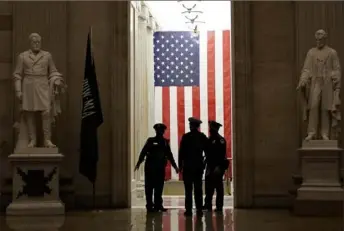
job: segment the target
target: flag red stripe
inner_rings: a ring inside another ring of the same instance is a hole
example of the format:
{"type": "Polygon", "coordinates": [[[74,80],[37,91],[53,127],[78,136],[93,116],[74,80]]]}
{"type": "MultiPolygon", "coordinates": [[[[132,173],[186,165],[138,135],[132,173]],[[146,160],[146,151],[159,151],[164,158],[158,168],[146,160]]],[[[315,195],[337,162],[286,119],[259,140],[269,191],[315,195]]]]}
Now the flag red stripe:
{"type": "Polygon", "coordinates": [[[198,87],[193,87],[192,90],[192,113],[193,117],[200,119],[200,88],[198,87]]]}
{"type": "MultiPolygon", "coordinates": [[[[167,127],[167,129],[165,133],[165,137],[168,139],[170,139],[170,92],[169,87],[163,87],[162,90],[162,104],[163,118],[163,122],[167,127]]],[[[171,179],[171,165],[168,161],[166,168],[165,169],[165,180],[167,180],[171,179]]]]}
{"type": "MultiPolygon", "coordinates": [[[[182,135],[185,133],[185,100],[184,87],[177,87],[177,115],[178,133],[178,148],[179,146],[182,135]]],[[[179,180],[182,180],[182,177],[180,172],[179,175],[179,180]]],[[[178,155],[177,153],[174,155],[178,155]]]]}
{"type": "MultiPolygon", "coordinates": [[[[162,221],[163,224],[162,225],[163,230],[166,231],[174,231],[172,230],[171,229],[171,215],[169,214],[170,215],[163,216],[162,221]]],[[[147,229],[150,230],[152,229],[147,229]]],[[[156,225],[155,223],[154,225],[156,225]]]]}
{"type": "Polygon", "coordinates": [[[227,157],[231,157],[231,94],[230,63],[230,31],[223,31],[223,94],[224,100],[223,98],[224,127],[223,125],[224,133],[224,137],[227,142],[227,157]]]}
{"type": "MultiPolygon", "coordinates": [[[[178,216],[178,231],[189,231],[185,229],[185,221],[186,223],[185,219],[186,220],[183,214],[181,213],[179,213],[178,216]]],[[[165,231],[164,229],[163,231],[165,231]]]]}
{"type": "MultiPolygon", "coordinates": [[[[215,84],[215,31],[208,31],[207,36],[207,73],[208,77],[207,81],[208,99],[208,120],[216,120],[216,105],[215,84]]],[[[209,121],[203,121],[206,123],[209,121]]]]}

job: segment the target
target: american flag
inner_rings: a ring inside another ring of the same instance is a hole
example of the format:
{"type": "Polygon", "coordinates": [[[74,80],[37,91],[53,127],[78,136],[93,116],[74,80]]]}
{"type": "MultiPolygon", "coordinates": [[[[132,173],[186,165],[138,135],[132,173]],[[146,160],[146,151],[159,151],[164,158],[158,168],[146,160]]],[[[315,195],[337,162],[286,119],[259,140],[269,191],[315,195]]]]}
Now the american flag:
{"type": "MultiPolygon", "coordinates": [[[[230,30],[223,31],[206,31],[196,34],[192,32],[182,31],[162,31],[154,33],[154,71],[155,93],[155,120],[157,123],[162,122],[167,126],[165,137],[169,139],[173,155],[178,164],[178,153],[180,140],[183,134],[189,131],[188,118],[192,116],[202,120],[201,131],[208,135],[208,120],[215,120],[224,125],[220,130],[220,134],[224,136],[227,142],[227,157],[231,157],[231,81],[230,58],[230,30]]],[[[169,163],[166,169],[166,180],[179,180],[183,177],[174,173],[169,163]]]]}

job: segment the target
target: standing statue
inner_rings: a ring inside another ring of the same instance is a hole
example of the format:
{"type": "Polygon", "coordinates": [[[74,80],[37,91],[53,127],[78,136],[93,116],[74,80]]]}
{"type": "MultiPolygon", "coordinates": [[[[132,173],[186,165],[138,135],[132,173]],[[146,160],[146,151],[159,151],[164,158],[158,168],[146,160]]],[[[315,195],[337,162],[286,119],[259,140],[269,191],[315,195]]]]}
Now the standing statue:
{"type": "Polygon", "coordinates": [[[327,33],[322,29],[315,32],[316,47],[310,49],[305,60],[297,90],[301,90],[304,103],[304,120],[308,120],[308,125],[306,141],[319,138],[324,140],[337,139],[340,127],[341,114],[340,113],[340,105],[341,69],[337,52],[326,44],[327,33]],[[333,137],[330,136],[330,131],[335,136],[333,137]]]}
{"type": "Polygon", "coordinates": [[[32,33],[29,37],[31,47],[30,50],[22,52],[18,57],[15,70],[13,76],[15,87],[15,93],[20,105],[19,109],[21,114],[20,119],[20,125],[19,136],[17,144],[17,148],[24,148],[22,147],[18,147],[18,142],[26,143],[27,147],[32,148],[37,146],[37,139],[36,126],[38,121],[36,121],[36,113],[41,113],[44,142],[43,145],[48,148],[53,148],[57,146],[51,142],[51,123],[54,122],[54,118],[61,112],[59,96],[63,93],[66,86],[61,74],[56,69],[52,56],[49,52],[41,50],[41,36],[36,33],[32,33]]]}

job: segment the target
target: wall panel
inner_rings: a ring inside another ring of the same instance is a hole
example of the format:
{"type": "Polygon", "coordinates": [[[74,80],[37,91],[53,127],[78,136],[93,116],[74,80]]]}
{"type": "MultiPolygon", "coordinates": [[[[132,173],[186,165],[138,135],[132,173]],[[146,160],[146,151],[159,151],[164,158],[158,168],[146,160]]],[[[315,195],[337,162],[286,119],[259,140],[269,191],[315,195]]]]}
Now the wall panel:
{"type": "Polygon", "coordinates": [[[257,196],[264,195],[283,195],[287,196],[289,190],[292,186],[292,182],[291,177],[296,159],[296,150],[297,146],[295,136],[297,132],[296,118],[296,103],[295,98],[296,94],[293,77],[294,73],[294,2],[258,2],[252,4],[252,15],[254,23],[252,30],[252,55],[253,101],[253,124],[255,159],[255,193],[257,196]]]}

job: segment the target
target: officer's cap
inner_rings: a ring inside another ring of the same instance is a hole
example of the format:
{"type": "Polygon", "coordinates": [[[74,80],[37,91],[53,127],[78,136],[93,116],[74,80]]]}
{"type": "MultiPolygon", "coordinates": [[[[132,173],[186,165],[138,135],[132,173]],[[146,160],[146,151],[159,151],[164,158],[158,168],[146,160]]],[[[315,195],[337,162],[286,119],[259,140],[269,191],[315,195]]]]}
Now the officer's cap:
{"type": "Polygon", "coordinates": [[[222,126],[223,125],[215,121],[210,120],[212,121],[209,121],[209,127],[215,129],[215,130],[219,130],[220,126],[221,128],[222,126]]]}
{"type": "Polygon", "coordinates": [[[190,124],[200,125],[202,122],[202,121],[196,118],[192,117],[191,116],[188,120],[190,124]]]}
{"type": "Polygon", "coordinates": [[[167,128],[165,124],[161,123],[158,123],[156,124],[152,127],[156,130],[166,130],[167,128]]]}

